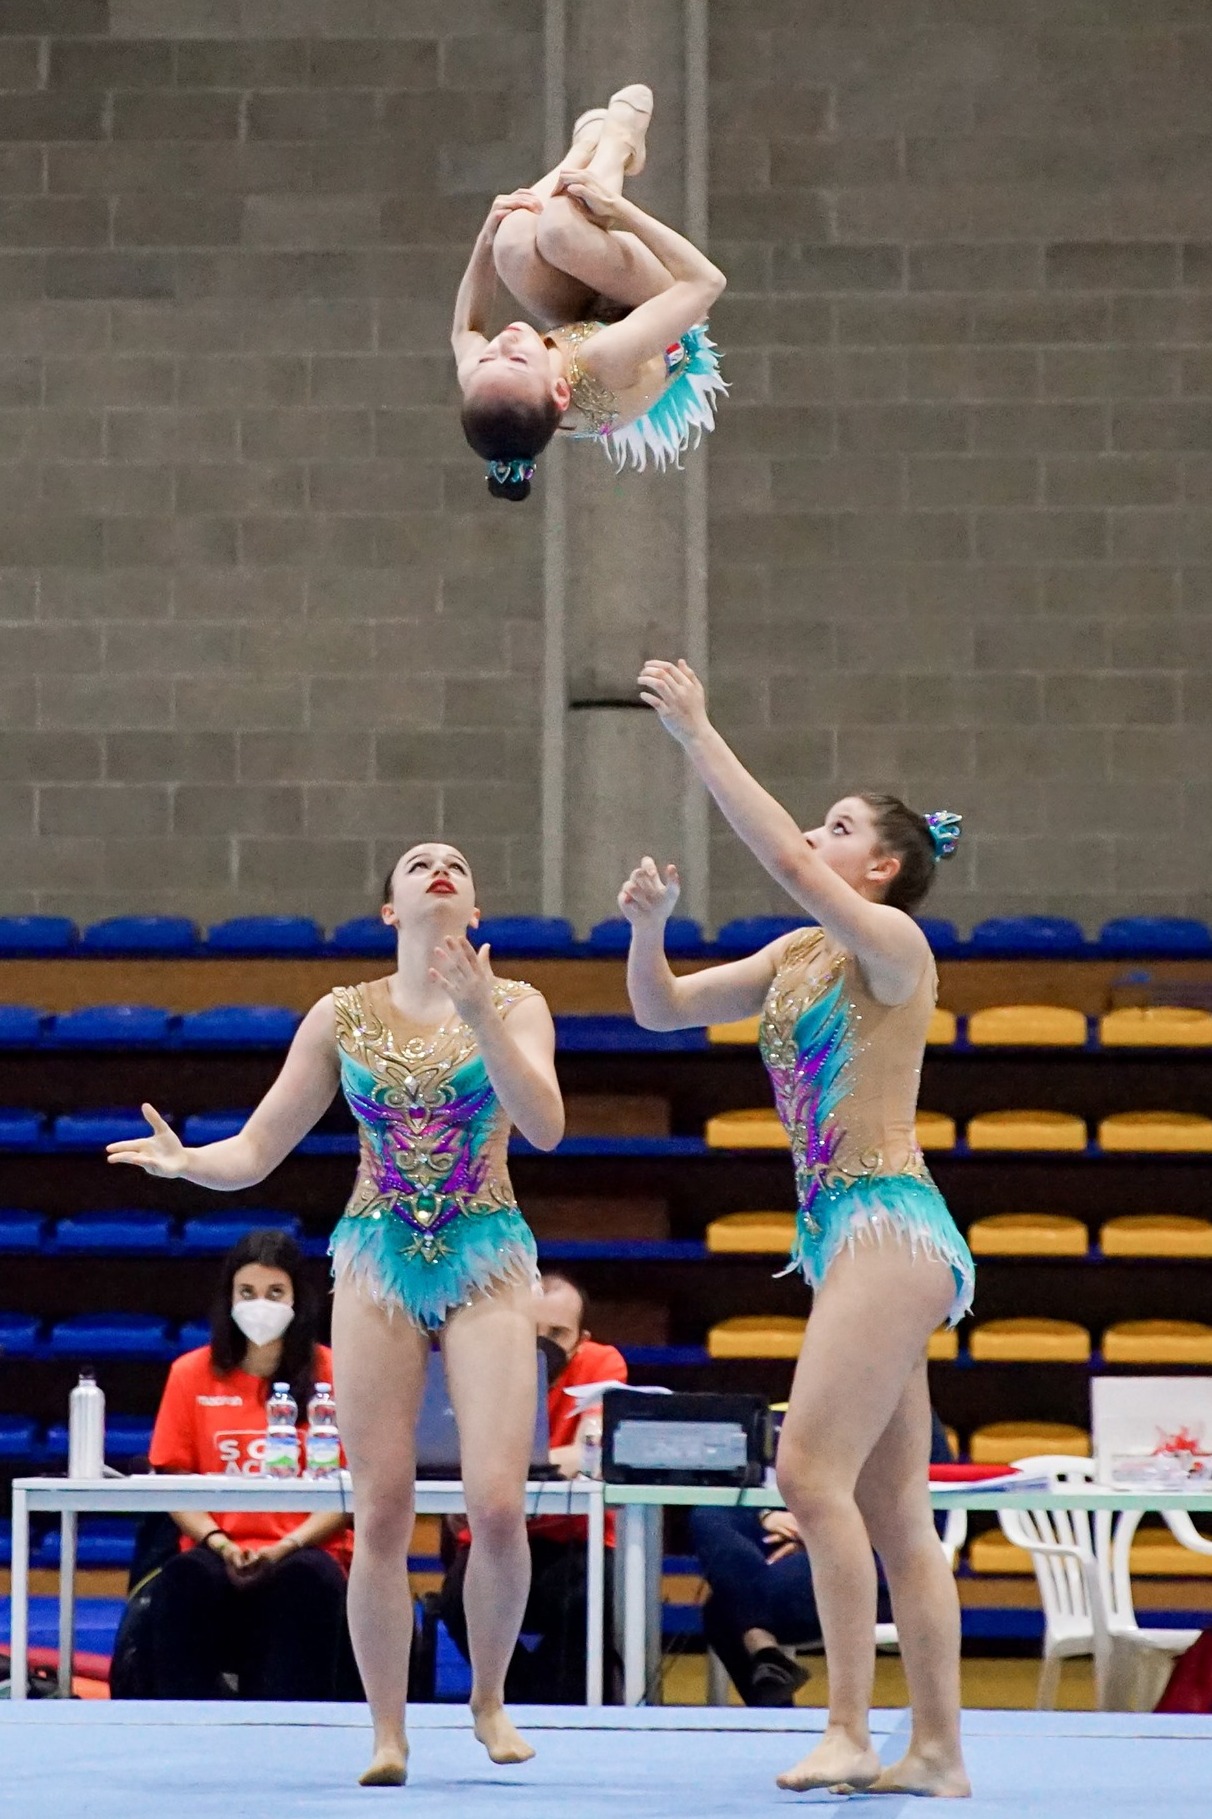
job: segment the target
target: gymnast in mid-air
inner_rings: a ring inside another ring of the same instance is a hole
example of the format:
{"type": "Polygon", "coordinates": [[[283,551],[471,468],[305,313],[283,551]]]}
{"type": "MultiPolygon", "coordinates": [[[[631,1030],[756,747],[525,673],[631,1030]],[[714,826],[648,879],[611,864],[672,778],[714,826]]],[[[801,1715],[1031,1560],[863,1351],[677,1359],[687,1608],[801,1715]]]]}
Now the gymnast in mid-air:
{"type": "Polygon", "coordinates": [[[564,162],[533,185],[496,198],[479,233],[456,300],[451,337],[462,401],[462,423],[469,444],[487,463],[492,496],[518,502],[528,496],[538,456],[557,432],[600,442],[617,467],[677,464],[683,449],[713,427],[715,397],[726,390],[705,319],[725,285],[724,275],[695,245],[623,196],[624,179],[643,170],[653,102],[651,89],[635,83],[578,118],[564,162]],[[499,281],[540,326],[516,320],[492,336],[489,323],[499,281]]]}

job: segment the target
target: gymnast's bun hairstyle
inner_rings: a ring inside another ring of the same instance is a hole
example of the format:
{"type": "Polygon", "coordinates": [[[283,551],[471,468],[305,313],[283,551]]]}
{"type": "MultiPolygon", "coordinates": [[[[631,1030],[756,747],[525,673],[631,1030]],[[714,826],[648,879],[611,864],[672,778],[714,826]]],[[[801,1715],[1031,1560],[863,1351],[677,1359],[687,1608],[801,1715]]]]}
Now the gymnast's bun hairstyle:
{"type": "Polygon", "coordinates": [[[874,827],[881,849],[899,859],[900,868],[891,881],[882,901],[913,915],[930,891],[939,862],[953,854],[961,833],[961,817],[946,811],[924,815],[910,808],[900,799],[890,794],[861,792],[859,797],[871,810],[874,827]]]}
{"type": "Polygon", "coordinates": [[[470,447],[488,462],[487,482],[491,497],[522,503],[530,494],[537,456],[550,443],[564,415],[556,400],[548,398],[539,404],[494,400],[487,404],[465,403],[462,414],[462,427],[470,447]]]}

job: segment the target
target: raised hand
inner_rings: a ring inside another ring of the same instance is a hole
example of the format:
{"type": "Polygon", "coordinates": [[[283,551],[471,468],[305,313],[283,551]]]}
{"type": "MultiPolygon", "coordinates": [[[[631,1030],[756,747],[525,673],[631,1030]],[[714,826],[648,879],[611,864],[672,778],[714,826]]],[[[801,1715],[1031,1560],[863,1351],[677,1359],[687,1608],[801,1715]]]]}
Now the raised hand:
{"type": "Polygon", "coordinates": [[[564,194],[579,205],[589,218],[604,229],[609,229],[618,225],[624,203],[617,190],[609,189],[595,173],[584,169],[568,168],[560,172],[555,188],[555,194],[564,194]]]}
{"type": "Polygon", "coordinates": [[[531,189],[519,189],[507,194],[503,194],[496,197],[485,220],[482,235],[487,244],[491,245],[501,224],[508,214],[521,210],[537,214],[542,212],[544,203],[531,189]]]}
{"type": "Polygon", "coordinates": [[[650,856],[645,856],[623,884],[618,899],[619,910],[634,927],[643,924],[663,924],[673,912],[680,894],[680,881],[675,864],[666,865],[663,875],[650,856]]]}
{"type": "Polygon", "coordinates": [[[140,1108],[153,1133],[148,1137],[107,1144],[108,1162],[138,1166],[150,1175],[167,1179],[179,1178],[185,1170],[187,1153],[184,1145],[153,1106],[147,1102],[140,1108]]]}
{"type": "Polygon", "coordinates": [[[702,683],[683,658],[675,664],[664,660],[650,660],[644,664],[639,680],[642,701],[656,711],[663,727],[680,743],[687,744],[707,731],[710,725],[702,683]]]}
{"type": "Polygon", "coordinates": [[[490,947],[487,943],[476,952],[464,935],[448,937],[435,949],[429,977],[445,989],[463,1020],[473,1028],[493,1012],[493,976],[490,964],[490,947]]]}

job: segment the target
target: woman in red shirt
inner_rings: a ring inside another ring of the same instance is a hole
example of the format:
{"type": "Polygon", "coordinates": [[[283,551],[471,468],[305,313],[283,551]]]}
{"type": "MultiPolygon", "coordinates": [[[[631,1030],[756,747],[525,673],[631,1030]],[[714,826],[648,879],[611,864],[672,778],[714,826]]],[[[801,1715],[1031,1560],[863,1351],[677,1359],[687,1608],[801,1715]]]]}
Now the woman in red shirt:
{"type": "MultiPolygon", "coordinates": [[[[342,1647],[349,1544],[348,1518],[342,1514],[231,1513],[184,1510],[173,1513],[181,1534],[180,1551],[164,1568],[156,1583],[150,1622],[154,1682],[158,1697],[200,1699],[224,1696],[223,1674],[235,1672],[241,1698],[268,1700],[332,1699],[342,1647]]],[[[149,1462],[160,1472],[259,1475],[267,1430],[266,1404],[273,1381],[286,1381],[302,1414],[318,1381],[332,1383],[332,1354],[315,1340],[316,1310],[298,1245],[283,1231],[250,1232],[226,1257],[213,1309],[211,1343],[181,1356],[171,1367],[152,1437],[149,1462]]]]}

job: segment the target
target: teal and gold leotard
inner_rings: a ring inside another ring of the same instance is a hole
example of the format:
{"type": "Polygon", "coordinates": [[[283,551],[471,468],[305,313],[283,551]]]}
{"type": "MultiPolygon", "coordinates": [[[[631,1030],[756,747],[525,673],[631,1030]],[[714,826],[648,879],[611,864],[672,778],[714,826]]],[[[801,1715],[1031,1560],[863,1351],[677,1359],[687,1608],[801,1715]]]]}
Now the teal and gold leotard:
{"type": "Polygon", "coordinates": [[[949,1320],[953,1326],[970,1308],[974,1283],[973,1258],[925,1164],[915,1132],[916,1100],[926,1033],[937,994],[937,975],[930,959],[912,996],[900,1006],[883,1005],[871,995],[853,955],[831,948],[822,929],[798,933],[787,946],[766,999],[760,1026],[761,1051],[773,1084],[778,1112],[790,1139],[795,1169],[798,1207],[796,1240],[789,1269],[799,1269],[816,1288],[842,1247],[879,1239],[886,1229],[902,1235],[911,1246],[946,1261],[952,1268],[956,1290],[949,1320]]]}
{"type": "MultiPolygon", "coordinates": [[[[333,990],[342,1090],[359,1126],[360,1154],[355,1188],[330,1243],[334,1277],[353,1279],[371,1299],[432,1331],[470,1298],[504,1282],[534,1280],[537,1247],[514,1198],[506,1163],[510,1124],[493,1090],[471,1029],[457,1015],[437,1030],[406,1030],[392,1005],[386,980],[333,990]]],[[[495,981],[494,1006],[503,1016],[534,989],[519,981],[495,981]]]]}

